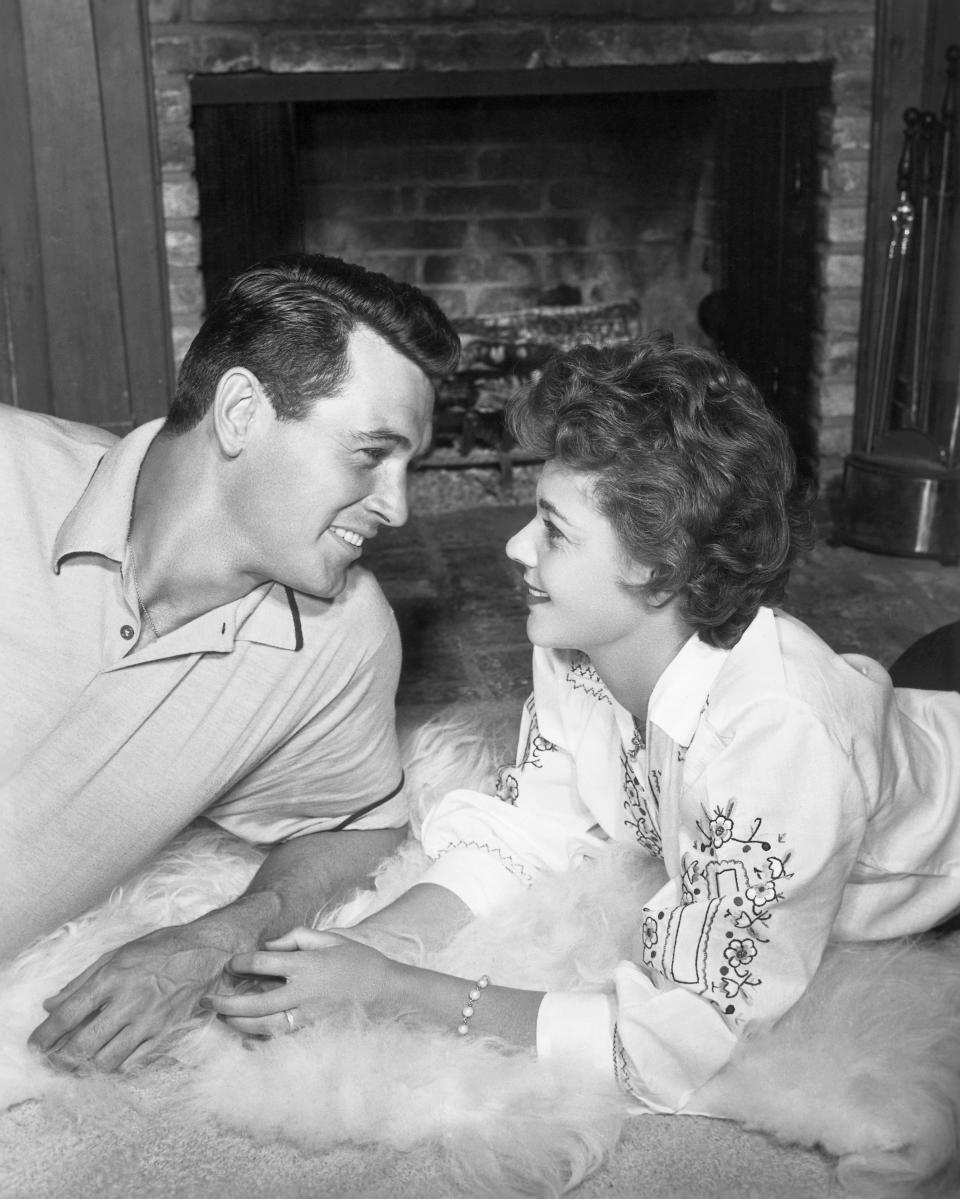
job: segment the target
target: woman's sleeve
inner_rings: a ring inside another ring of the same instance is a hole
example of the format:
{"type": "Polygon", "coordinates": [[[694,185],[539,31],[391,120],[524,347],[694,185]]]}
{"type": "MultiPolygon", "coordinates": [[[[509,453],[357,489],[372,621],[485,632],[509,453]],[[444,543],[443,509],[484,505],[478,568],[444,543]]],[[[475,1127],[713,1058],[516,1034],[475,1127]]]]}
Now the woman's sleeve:
{"type": "Polygon", "coordinates": [[[539,711],[542,705],[550,714],[551,729],[561,726],[557,706],[563,702],[556,679],[537,671],[535,691],[524,706],[516,764],[500,770],[495,797],[466,789],[449,792],[424,818],[421,833],[422,846],[433,862],[422,881],[441,885],[455,892],[475,914],[483,914],[529,885],[541,870],[565,870],[581,854],[596,848],[602,841],[592,830],[597,821],[579,796],[573,753],[542,733],[539,711]]]}
{"type": "MultiPolygon", "coordinates": [[[[716,737],[717,750],[698,777],[686,780],[673,828],[663,812],[665,860],[679,869],[639,913],[633,959],[616,967],[612,1061],[621,1086],[654,1110],[673,1111],[696,1105],[695,1093],[725,1065],[740,1039],[770,1026],[797,1001],[809,984],[819,964],[859,850],[865,824],[865,802],[855,762],[818,716],[794,700],[752,704],[729,731],[716,737]]],[[[542,1009],[540,1038],[554,1057],[583,1052],[577,1042],[575,1012],[584,999],[578,995],[553,995],[542,1009]]],[[[595,1037],[592,1059],[597,1070],[605,1069],[595,1037]]]]}

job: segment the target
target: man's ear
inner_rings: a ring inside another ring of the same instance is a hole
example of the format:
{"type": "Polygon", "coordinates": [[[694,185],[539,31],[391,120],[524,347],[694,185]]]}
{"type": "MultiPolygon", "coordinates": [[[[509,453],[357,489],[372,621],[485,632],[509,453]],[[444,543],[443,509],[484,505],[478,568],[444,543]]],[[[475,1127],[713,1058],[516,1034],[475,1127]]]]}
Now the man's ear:
{"type": "Polygon", "coordinates": [[[218,383],[211,411],[213,430],[224,456],[232,458],[237,457],[245,447],[265,405],[269,406],[269,402],[256,376],[244,368],[236,367],[225,372],[218,383]]]}

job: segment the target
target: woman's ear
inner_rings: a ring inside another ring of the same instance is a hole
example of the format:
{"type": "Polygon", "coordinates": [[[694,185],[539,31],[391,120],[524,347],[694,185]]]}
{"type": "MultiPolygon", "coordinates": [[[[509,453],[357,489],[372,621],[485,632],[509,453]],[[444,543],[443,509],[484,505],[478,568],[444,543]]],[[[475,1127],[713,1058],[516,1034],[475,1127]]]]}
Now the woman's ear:
{"type": "Polygon", "coordinates": [[[622,564],[621,574],[623,583],[632,588],[642,588],[647,586],[655,572],[651,566],[628,557],[622,564]]]}
{"type": "Polygon", "coordinates": [[[653,577],[653,567],[628,556],[621,551],[620,576],[624,585],[630,588],[645,588],[653,577]]]}
{"type": "Polygon", "coordinates": [[[668,590],[659,590],[655,587],[650,586],[656,573],[655,568],[647,564],[632,559],[625,563],[622,575],[623,581],[628,587],[642,591],[645,603],[652,608],[660,608],[666,606],[675,594],[668,590]]]}
{"type": "Polygon", "coordinates": [[[676,593],[664,590],[647,593],[646,598],[649,605],[653,608],[665,608],[675,597],[676,593]]]}

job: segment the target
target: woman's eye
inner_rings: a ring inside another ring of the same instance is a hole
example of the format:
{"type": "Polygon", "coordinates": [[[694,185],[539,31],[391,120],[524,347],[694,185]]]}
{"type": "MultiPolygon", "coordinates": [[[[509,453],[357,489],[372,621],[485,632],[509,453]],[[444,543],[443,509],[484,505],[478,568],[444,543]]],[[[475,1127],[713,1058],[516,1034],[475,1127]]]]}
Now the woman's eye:
{"type": "Polygon", "coordinates": [[[377,464],[384,460],[389,455],[389,450],[385,447],[365,447],[361,451],[372,464],[377,464]]]}
{"type": "Polygon", "coordinates": [[[543,526],[548,542],[554,543],[562,539],[563,535],[556,525],[547,518],[543,518],[543,526]]]}

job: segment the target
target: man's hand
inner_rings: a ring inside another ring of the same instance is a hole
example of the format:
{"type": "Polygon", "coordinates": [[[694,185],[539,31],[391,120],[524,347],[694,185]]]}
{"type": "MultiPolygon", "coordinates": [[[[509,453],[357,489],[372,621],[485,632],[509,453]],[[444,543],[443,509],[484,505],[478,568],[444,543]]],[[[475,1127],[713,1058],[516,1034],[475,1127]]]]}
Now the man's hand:
{"type": "Polygon", "coordinates": [[[197,1001],[218,978],[236,947],[201,920],[188,925],[160,929],[102,956],[55,996],[44,1002],[48,1017],[31,1033],[30,1044],[47,1054],[54,1065],[70,1071],[111,1071],[144,1063],[160,1051],[163,1035],[195,1015],[197,1001]]]}
{"type": "Polygon", "coordinates": [[[253,951],[266,938],[277,937],[283,930],[309,922],[321,907],[339,902],[354,887],[368,885],[377,865],[398,847],[406,832],[402,828],[367,831],[320,832],[276,845],[268,854],[242,897],[188,924],[158,930],[106,954],[44,1004],[50,1015],[31,1035],[30,1042],[63,1069],[110,1071],[143,1063],[162,1053],[164,1035],[194,1015],[198,998],[209,992],[234,954],[253,951]]]}

